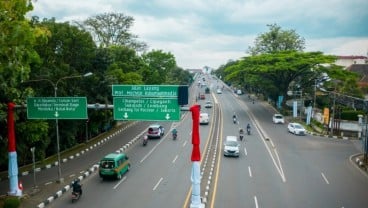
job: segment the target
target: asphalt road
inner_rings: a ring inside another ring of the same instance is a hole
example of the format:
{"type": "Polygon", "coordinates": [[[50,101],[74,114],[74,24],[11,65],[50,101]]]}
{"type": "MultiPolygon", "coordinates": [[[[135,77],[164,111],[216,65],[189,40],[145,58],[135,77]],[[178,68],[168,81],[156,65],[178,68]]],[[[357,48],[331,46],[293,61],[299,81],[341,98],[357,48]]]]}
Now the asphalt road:
{"type": "MultiPolygon", "coordinates": [[[[368,206],[368,177],[360,171],[349,161],[349,157],[359,151],[352,141],[313,136],[296,136],[287,132],[285,124],[272,124],[272,115],[276,111],[266,103],[257,101],[253,104],[246,95],[237,96],[228,90],[224,90],[222,94],[212,94],[213,99],[222,110],[220,117],[222,126],[212,126],[213,119],[208,126],[200,126],[201,142],[201,151],[205,152],[206,143],[213,139],[210,132],[211,128],[220,128],[221,137],[220,147],[215,166],[215,174],[212,179],[210,192],[212,197],[207,200],[206,207],[256,207],[289,208],[320,207],[358,208],[368,206]],[[223,139],[226,135],[237,135],[239,127],[245,128],[246,123],[252,123],[252,135],[246,135],[244,140],[241,144],[241,153],[239,158],[224,157],[222,153],[223,139]],[[239,123],[233,125],[232,120],[233,111],[238,115],[239,123]]],[[[189,198],[191,184],[190,177],[191,165],[190,161],[191,147],[191,117],[188,112],[180,122],[170,123],[163,123],[167,134],[162,139],[150,140],[144,148],[139,141],[126,150],[132,165],[129,172],[120,180],[101,180],[96,172],[82,181],[84,193],[81,199],[73,205],[70,199],[70,190],[52,203],[47,207],[184,207],[189,198]],[[179,130],[178,138],[175,142],[168,132],[174,126],[179,130]]],[[[66,163],[63,167],[63,175],[67,177],[76,175],[101,159],[104,155],[117,149],[145,131],[150,122],[141,122],[132,127],[109,142],[84,156],[66,163]]],[[[38,174],[39,183],[45,183],[50,179],[50,175],[56,177],[57,170],[53,168],[38,174]]],[[[201,88],[194,88],[191,92],[193,101],[193,95],[197,95],[201,88]]],[[[211,86],[214,92],[215,87],[223,84],[213,81],[211,86]]],[[[208,112],[212,120],[213,109],[201,109],[208,112]]],[[[198,102],[203,106],[204,100],[198,102]]],[[[29,178],[30,184],[33,179],[29,178]]]]}
{"type": "MultiPolygon", "coordinates": [[[[273,124],[271,118],[275,110],[264,103],[255,102],[254,104],[245,96],[238,97],[236,103],[224,93],[223,106],[227,106],[223,113],[229,115],[232,111],[245,113],[240,117],[240,123],[252,121],[253,133],[242,144],[243,152],[239,158],[229,158],[221,157],[220,162],[220,173],[217,179],[218,183],[215,197],[209,207],[302,207],[368,207],[368,178],[350,163],[349,157],[358,152],[352,141],[309,136],[296,136],[287,132],[286,125],[273,124]]],[[[236,130],[230,122],[224,124],[224,135],[232,134],[236,130]]]]}

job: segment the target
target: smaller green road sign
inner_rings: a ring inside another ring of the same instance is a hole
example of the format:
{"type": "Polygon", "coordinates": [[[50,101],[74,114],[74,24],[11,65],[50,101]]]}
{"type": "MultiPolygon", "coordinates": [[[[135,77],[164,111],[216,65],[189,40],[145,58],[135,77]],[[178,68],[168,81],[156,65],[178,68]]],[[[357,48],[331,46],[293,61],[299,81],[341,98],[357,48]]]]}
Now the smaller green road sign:
{"type": "Polygon", "coordinates": [[[87,101],[85,97],[32,97],[27,99],[27,115],[28,119],[87,119],[87,101]]]}
{"type": "Polygon", "coordinates": [[[180,120],[180,109],[176,98],[145,98],[123,97],[114,97],[114,120],[145,120],[168,121],[176,121],[180,120]]]}
{"type": "Polygon", "coordinates": [[[178,96],[178,85],[112,85],[112,96],[121,96],[128,97],[126,96],[139,97],[173,97],[177,98],[178,96]]]}

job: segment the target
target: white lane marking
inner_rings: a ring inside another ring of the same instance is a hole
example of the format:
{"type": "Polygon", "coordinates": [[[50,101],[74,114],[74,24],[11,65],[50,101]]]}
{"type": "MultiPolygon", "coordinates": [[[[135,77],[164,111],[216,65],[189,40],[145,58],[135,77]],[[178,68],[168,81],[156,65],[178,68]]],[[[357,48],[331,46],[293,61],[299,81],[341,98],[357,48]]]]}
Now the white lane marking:
{"type": "Polygon", "coordinates": [[[140,162],[141,163],[148,158],[148,155],[149,157],[152,153],[158,146],[159,145],[164,141],[164,138],[162,138],[148,153],[144,156],[140,162]]]}
{"type": "Polygon", "coordinates": [[[254,196],[255,207],[258,208],[259,206],[258,205],[258,201],[256,196],[254,196]]]}
{"type": "Polygon", "coordinates": [[[153,189],[153,191],[155,191],[163,179],[162,176],[160,179],[156,184],[153,189]]]}
{"type": "Polygon", "coordinates": [[[247,156],[247,151],[246,147],[244,147],[244,151],[246,156],[247,156]]]}
{"type": "Polygon", "coordinates": [[[326,183],[329,184],[329,182],[323,172],[321,172],[321,174],[326,183]]]}
{"type": "Polygon", "coordinates": [[[249,165],[248,168],[249,176],[252,177],[252,173],[251,168],[249,165]]]}
{"type": "Polygon", "coordinates": [[[176,155],[172,162],[173,163],[175,163],[176,159],[177,161],[178,155],[176,155]]]}
{"type": "Polygon", "coordinates": [[[187,142],[186,140],[183,144],[183,148],[187,143],[187,142]]]}
{"type": "Polygon", "coordinates": [[[115,189],[122,183],[122,182],[126,180],[126,176],[125,176],[112,188],[115,189]]]}

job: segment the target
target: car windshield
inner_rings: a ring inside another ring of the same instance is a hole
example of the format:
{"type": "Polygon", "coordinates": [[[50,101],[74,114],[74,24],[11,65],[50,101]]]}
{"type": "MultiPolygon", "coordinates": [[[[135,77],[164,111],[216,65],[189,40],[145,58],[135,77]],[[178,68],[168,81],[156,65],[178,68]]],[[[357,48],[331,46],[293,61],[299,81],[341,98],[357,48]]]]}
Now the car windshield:
{"type": "Polygon", "coordinates": [[[303,129],[303,127],[301,126],[302,125],[296,124],[295,123],[294,128],[299,129],[303,129]]]}
{"type": "Polygon", "coordinates": [[[280,119],[282,119],[284,117],[280,115],[276,115],[275,118],[280,119]]]}
{"type": "Polygon", "coordinates": [[[235,141],[226,141],[226,144],[224,145],[234,147],[238,146],[238,143],[235,141]]]}

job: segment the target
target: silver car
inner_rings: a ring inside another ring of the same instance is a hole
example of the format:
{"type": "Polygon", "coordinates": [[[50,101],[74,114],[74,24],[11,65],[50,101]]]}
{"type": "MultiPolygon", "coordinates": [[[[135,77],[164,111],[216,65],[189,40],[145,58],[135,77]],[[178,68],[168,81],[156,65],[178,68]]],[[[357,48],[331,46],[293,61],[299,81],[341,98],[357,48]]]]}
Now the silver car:
{"type": "Polygon", "coordinates": [[[153,124],[148,127],[148,131],[147,134],[148,138],[162,138],[160,137],[164,135],[164,127],[158,124],[153,124]]]}
{"type": "Polygon", "coordinates": [[[306,130],[305,129],[301,124],[297,123],[289,123],[288,126],[288,132],[292,133],[296,135],[304,135],[306,134],[306,130]]]}

